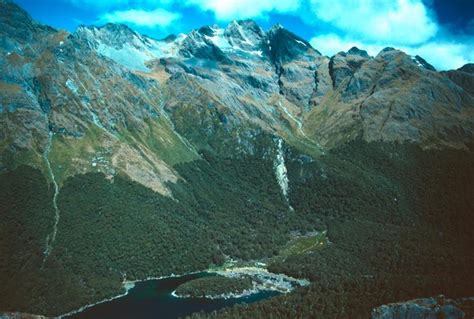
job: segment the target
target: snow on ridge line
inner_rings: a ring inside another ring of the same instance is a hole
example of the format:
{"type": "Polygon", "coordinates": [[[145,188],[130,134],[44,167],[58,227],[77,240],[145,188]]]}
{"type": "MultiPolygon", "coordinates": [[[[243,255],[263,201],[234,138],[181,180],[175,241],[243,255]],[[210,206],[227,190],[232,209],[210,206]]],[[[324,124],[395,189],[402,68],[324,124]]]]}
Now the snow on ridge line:
{"type": "Polygon", "coordinates": [[[307,44],[299,40],[295,39],[296,42],[304,46],[307,46],[307,44]]]}

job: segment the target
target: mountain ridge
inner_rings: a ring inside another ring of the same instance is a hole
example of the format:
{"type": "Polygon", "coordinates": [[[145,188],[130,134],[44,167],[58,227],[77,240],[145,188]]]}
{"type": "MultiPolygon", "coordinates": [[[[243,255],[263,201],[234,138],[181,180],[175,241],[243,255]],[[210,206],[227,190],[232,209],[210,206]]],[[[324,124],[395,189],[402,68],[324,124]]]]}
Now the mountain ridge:
{"type": "MultiPolygon", "coordinates": [[[[81,26],[72,34],[54,30],[35,23],[28,14],[14,4],[3,4],[19,14],[11,16],[26,22],[38,39],[25,46],[29,53],[23,53],[23,43],[2,45],[3,105],[14,112],[3,113],[3,123],[12,127],[3,133],[11,142],[2,147],[12,156],[24,152],[26,157],[36,157],[40,167],[50,130],[53,134],[52,156],[55,157],[55,142],[59,137],[67,144],[81,144],[91,125],[104,133],[104,144],[113,145],[107,160],[110,165],[101,169],[110,172],[119,171],[146,185],[164,185],[160,176],[171,176],[177,146],[184,159],[195,158],[196,150],[206,147],[204,141],[232,143],[238,153],[251,151],[252,135],[242,136],[247,127],[259,134],[268,134],[283,138],[286,142],[310,154],[322,154],[323,150],[359,137],[367,140],[412,141],[430,147],[465,147],[463,140],[472,138],[474,130],[473,101],[468,80],[453,82],[436,71],[421,58],[408,56],[400,51],[387,48],[374,57],[356,48],[329,58],[322,55],[307,42],[278,24],[266,32],[252,20],[231,21],[224,30],[215,26],[206,26],[178,36],[172,40],[155,40],[134,31],[126,25],[108,24],[101,27],[81,26]],[[193,99],[199,90],[203,94],[199,99],[213,107],[206,110],[195,108],[178,119],[184,105],[193,99]],[[167,143],[164,138],[161,146],[153,148],[147,140],[152,131],[164,133],[178,142],[167,143]],[[123,167],[138,163],[154,163],[144,170],[149,173],[140,177],[123,167]],[[16,120],[11,117],[23,114],[38,119],[30,123],[38,132],[35,137],[25,131],[27,124],[21,116],[16,120]],[[204,127],[191,130],[185,122],[194,123],[198,120],[214,127],[208,133],[204,127]],[[145,121],[154,128],[144,135],[139,129],[145,121]],[[125,161],[123,165],[113,156],[119,149],[127,155],[117,155],[125,161]],[[136,130],[142,141],[136,146],[137,136],[123,140],[136,130]],[[142,160],[134,164],[128,163],[128,157],[142,160]],[[118,89],[109,90],[111,80],[118,89]],[[187,100],[179,96],[188,91],[187,100]],[[214,134],[226,136],[215,140],[214,134]],[[411,96],[406,105],[405,96],[411,96]],[[192,90],[184,89],[191,84],[192,90]]],[[[69,165],[60,181],[76,172],[94,170],[96,166],[86,166],[82,155],[76,154],[79,165],[69,165]]],[[[11,19],[4,16],[0,23],[9,25],[11,19]]],[[[8,39],[13,31],[2,28],[8,39]]],[[[153,186],[154,190],[166,188],[153,186]]],[[[3,160],[3,167],[10,166],[3,160]]]]}

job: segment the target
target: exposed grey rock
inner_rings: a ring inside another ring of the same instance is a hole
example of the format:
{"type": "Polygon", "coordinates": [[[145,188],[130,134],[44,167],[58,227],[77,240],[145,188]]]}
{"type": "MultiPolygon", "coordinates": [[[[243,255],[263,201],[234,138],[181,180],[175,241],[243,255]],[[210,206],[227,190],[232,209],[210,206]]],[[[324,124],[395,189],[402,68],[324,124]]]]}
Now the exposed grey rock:
{"type": "Polygon", "coordinates": [[[467,64],[462,67],[456,70],[451,70],[444,73],[455,83],[464,89],[469,94],[474,97],[474,64],[467,64]]]}
{"type": "Polygon", "coordinates": [[[251,51],[266,50],[265,39],[265,33],[262,28],[257,25],[254,21],[250,20],[242,20],[240,21],[234,21],[229,24],[224,31],[224,35],[228,41],[231,46],[244,50],[251,51]]]}
{"type": "Polygon", "coordinates": [[[347,51],[347,54],[350,55],[358,55],[364,58],[368,58],[367,59],[370,57],[367,52],[368,51],[362,50],[356,47],[353,47],[347,51]]]}
{"type": "Polygon", "coordinates": [[[286,96],[289,100],[307,111],[310,109],[310,104],[313,94],[317,89],[317,59],[322,55],[312,47],[308,42],[288,31],[280,25],[278,25],[269,30],[268,35],[269,54],[272,61],[274,63],[276,72],[278,76],[278,82],[280,89],[280,93],[286,96]]]}
{"type": "Polygon", "coordinates": [[[452,319],[459,319],[464,318],[465,314],[462,310],[458,308],[454,301],[449,299],[446,299],[442,296],[427,298],[417,299],[401,303],[395,303],[381,306],[373,309],[371,319],[435,319],[439,318],[452,319]]]}
{"type": "Polygon", "coordinates": [[[411,59],[416,62],[418,66],[423,67],[427,69],[432,71],[436,71],[436,69],[430,64],[428,62],[418,55],[417,55],[411,59]]]}
{"type": "Polygon", "coordinates": [[[474,73],[474,63],[470,63],[466,64],[457,70],[460,71],[468,73],[474,73]]]}
{"type": "Polygon", "coordinates": [[[369,58],[367,54],[360,53],[360,52],[352,49],[352,53],[347,53],[341,52],[332,57],[331,58],[329,64],[329,71],[333,84],[333,88],[339,87],[340,84],[347,79],[349,79],[369,58]]]}
{"type": "MultiPolygon", "coordinates": [[[[79,142],[92,130],[99,130],[107,136],[107,143],[118,143],[120,134],[135,136],[153,131],[143,129],[149,125],[159,126],[160,132],[166,132],[170,146],[180,142],[193,159],[198,148],[210,148],[224,152],[229,147],[236,152],[258,152],[252,144],[255,136],[262,133],[303,140],[303,144],[312,150],[321,144],[330,147],[360,136],[367,140],[411,141],[434,147],[444,146],[463,147],[474,131],[473,116],[472,74],[469,66],[450,73],[437,73],[419,57],[411,57],[393,48],[386,48],[374,58],[356,47],[331,57],[324,57],[306,41],[277,24],[266,32],[251,20],[233,21],[224,29],[214,26],[206,26],[186,34],[173,35],[159,41],[142,35],[123,25],[107,24],[101,27],[81,26],[72,34],[47,27],[33,21],[29,15],[11,2],[2,2],[0,13],[0,120],[2,124],[1,137],[5,150],[43,152],[50,131],[72,143],[79,142]]],[[[142,150],[160,158],[160,153],[141,143],[142,150]]],[[[157,138],[140,136],[141,141],[157,138]]]]}

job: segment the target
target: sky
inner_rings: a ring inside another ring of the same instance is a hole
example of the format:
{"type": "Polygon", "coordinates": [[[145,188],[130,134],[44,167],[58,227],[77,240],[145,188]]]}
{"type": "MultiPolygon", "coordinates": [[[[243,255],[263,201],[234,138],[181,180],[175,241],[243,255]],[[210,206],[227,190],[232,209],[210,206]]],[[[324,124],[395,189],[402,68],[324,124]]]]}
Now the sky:
{"type": "Polygon", "coordinates": [[[420,55],[439,70],[455,69],[465,64],[474,62],[474,0],[15,0],[18,4],[28,11],[32,17],[41,22],[59,29],[65,29],[72,32],[81,24],[100,26],[109,22],[126,24],[136,31],[158,39],[163,38],[170,34],[186,33],[204,25],[218,25],[224,27],[234,19],[254,19],[262,28],[267,29],[278,23],[308,41],[323,54],[330,56],[341,51],[346,51],[354,46],[367,50],[369,54],[375,56],[382,49],[388,46],[398,48],[412,55],[420,55]]]}

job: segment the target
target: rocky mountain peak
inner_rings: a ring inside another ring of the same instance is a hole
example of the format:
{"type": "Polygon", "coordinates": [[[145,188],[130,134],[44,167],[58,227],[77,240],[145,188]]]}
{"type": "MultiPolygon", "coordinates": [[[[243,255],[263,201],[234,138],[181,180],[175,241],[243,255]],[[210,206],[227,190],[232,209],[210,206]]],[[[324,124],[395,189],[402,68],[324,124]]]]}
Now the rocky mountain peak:
{"type": "Polygon", "coordinates": [[[206,36],[213,36],[215,32],[215,29],[219,28],[216,26],[203,26],[198,29],[198,32],[206,36]]]}
{"type": "Polygon", "coordinates": [[[340,52],[335,55],[331,57],[328,65],[329,71],[332,81],[333,87],[335,88],[339,87],[341,83],[353,76],[356,71],[370,58],[366,51],[353,47],[349,51],[345,52],[340,52]]]}
{"type": "Polygon", "coordinates": [[[460,71],[468,73],[474,74],[474,63],[470,63],[466,64],[457,70],[460,71]]]}
{"type": "Polygon", "coordinates": [[[260,47],[263,42],[265,36],[265,32],[252,20],[234,20],[228,25],[224,31],[224,35],[228,40],[229,44],[238,48],[245,50],[254,50],[260,47]]]}
{"type": "Polygon", "coordinates": [[[412,56],[412,60],[417,63],[417,65],[424,68],[428,70],[435,71],[436,71],[436,69],[424,59],[421,56],[417,55],[413,57],[412,56]]]}
{"type": "Polygon", "coordinates": [[[92,42],[98,44],[102,44],[119,49],[127,45],[132,45],[136,47],[141,47],[144,43],[149,42],[147,38],[138,34],[127,26],[123,24],[117,24],[109,23],[101,27],[91,26],[81,26],[76,30],[75,34],[89,42],[92,42]]]}
{"type": "Polygon", "coordinates": [[[43,25],[33,20],[28,13],[12,1],[8,0],[2,0],[0,3],[0,47],[10,52],[22,52],[32,55],[34,50],[33,48],[39,38],[40,38],[56,31],[51,27],[43,25]],[[20,50],[20,44],[27,46],[20,50]]]}
{"type": "Polygon", "coordinates": [[[471,64],[467,64],[456,70],[451,70],[444,72],[449,78],[466,92],[470,93],[474,98],[474,63],[469,63],[471,64]]]}
{"type": "Polygon", "coordinates": [[[282,24],[278,23],[274,25],[270,28],[269,33],[273,33],[276,32],[281,29],[284,29],[284,26],[282,24]]]}
{"type": "Polygon", "coordinates": [[[109,30],[107,31],[113,32],[117,32],[125,34],[135,34],[135,31],[134,31],[129,27],[125,24],[119,23],[108,23],[98,28],[100,29],[109,30]]]}
{"type": "Polygon", "coordinates": [[[316,50],[305,40],[301,38],[293,33],[289,31],[279,24],[277,24],[270,29],[267,34],[267,42],[268,40],[270,54],[273,60],[277,62],[286,62],[299,57],[305,56],[308,51],[310,51],[312,56],[320,56],[321,54],[316,50]]]}
{"type": "Polygon", "coordinates": [[[253,34],[251,33],[256,34],[261,37],[265,36],[265,32],[264,31],[255,21],[250,19],[245,19],[247,20],[235,20],[230,23],[229,24],[226,28],[228,31],[230,35],[232,31],[237,31],[238,33],[253,34]]]}
{"type": "Polygon", "coordinates": [[[353,47],[347,51],[347,54],[353,55],[357,55],[362,57],[364,58],[368,58],[370,57],[367,52],[368,51],[362,50],[360,49],[354,46],[355,47],[353,47]]]}

